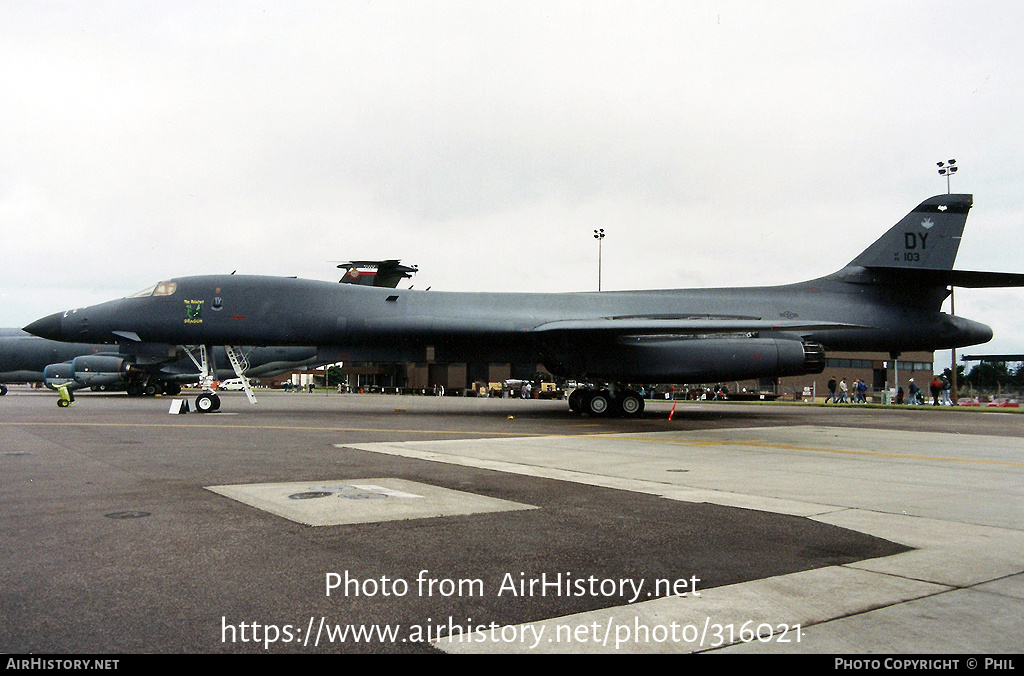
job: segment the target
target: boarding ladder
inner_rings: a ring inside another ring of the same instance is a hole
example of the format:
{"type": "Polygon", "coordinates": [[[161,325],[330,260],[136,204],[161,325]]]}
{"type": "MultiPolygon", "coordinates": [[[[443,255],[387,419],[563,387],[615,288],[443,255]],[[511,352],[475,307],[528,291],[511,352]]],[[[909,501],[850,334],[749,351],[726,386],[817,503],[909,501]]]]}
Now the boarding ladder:
{"type": "Polygon", "coordinates": [[[229,345],[225,345],[225,350],[232,367],[237,377],[241,380],[242,386],[250,403],[254,404],[257,403],[255,397],[245,373],[249,366],[247,356],[229,345]]]}

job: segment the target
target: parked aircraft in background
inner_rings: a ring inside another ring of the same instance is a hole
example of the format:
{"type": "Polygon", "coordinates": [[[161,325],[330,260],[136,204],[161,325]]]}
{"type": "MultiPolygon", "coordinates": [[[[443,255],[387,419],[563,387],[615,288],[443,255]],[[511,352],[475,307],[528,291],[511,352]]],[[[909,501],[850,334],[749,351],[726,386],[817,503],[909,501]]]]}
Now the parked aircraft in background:
{"type": "Polygon", "coordinates": [[[44,383],[43,371],[50,364],[67,362],[77,357],[89,355],[111,349],[108,345],[69,343],[42,339],[17,328],[0,328],[0,394],[7,394],[6,383],[44,383]]]}
{"type": "Polygon", "coordinates": [[[345,283],[391,288],[396,288],[399,282],[404,279],[411,278],[419,269],[415,266],[403,266],[397,258],[378,261],[355,261],[340,263],[337,267],[346,271],[340,282],[345,283]]]}
{"type": "MultiPolygon", "coordinates": [[[[70,343],[42,339],[20,329],[0,329],[0,383],[27,382],[41,382],[52,388],[65,384],[70,390],[89,388],[108,390],[125,390],[132,396],[180,393],[182,385],[199,381],[200,367],[180,348],[176,348],[174,355],[144,358],[120,353],[117,345],[70,343]]],[[[340,361],[340,351],[306,346],[242,347],[241,352],[246,365],[244,371],[248,378],[267,377],[294,370],[312,368],[340,361]]],[[[215,374],[219,381],[234,376],[233,369],[221,368],[215,374]]],[[[215,352],[217,363],[227,365],[224,348],[217,348],[215,352]]],[[[0,392],[7,393],[6,385],[0,385],[0,392]]]]}
{"type": "MultiPolygon", "coordinates": [[[[607,388],[578,391],[569,408],[597,415],[613,412],[635,416],[643,410],[643,398],[621,383],[697,383],[817,373],[823,371],[825,349],[898,353],[911,350],[937,350],[988,342],[993,332],[984,325],[940,311],[952,287],[1024,286],[1024,274],[958,271],[952,269],[973,196],[941,195],[925,200],[847,265],[830,275],[801,283],[768,287],[569,293],[509,293],[413,291],[277,277],[216,275],[169,279],[133,296],[47,316],[25,328],[34,334],[55,340],[118,343],[165,352],[177,345],[328,345],[340,348],[346,361],[539,362],[555,375],[607,382],[607,388]]],[[[199,411],[209,404],[196,400],[199,411]]]]}

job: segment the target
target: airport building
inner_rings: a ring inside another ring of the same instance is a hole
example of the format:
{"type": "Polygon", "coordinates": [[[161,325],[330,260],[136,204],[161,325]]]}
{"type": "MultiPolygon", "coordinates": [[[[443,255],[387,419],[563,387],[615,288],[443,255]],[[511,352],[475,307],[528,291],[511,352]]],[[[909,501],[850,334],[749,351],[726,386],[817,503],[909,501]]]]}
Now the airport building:
{"type": "MultiPolygon", "coordinates": [[[[732,395],[766,394],[793,400],[822,400],[828,396],[827,381],[833,377],[838,381],[845,378],[852,393],[854,382],[859,379],[868,385],[868,399],[879,402],[884,400],[883,393],[902,387],[906,393],[911,377],[925,393],[934,373],[942,371],[946,366],[935,367],[933,352],[910,352],[893,361],[887,353],[829,352],[826,356],[825,370],[819,374],[715,383],[646,383],[654,393],[693,391],[697,389],[723,387],[732,395]]],[[[344,364],[341,371],[351,391],[378,392],[384,391],[431,392],[441,387],[447,395],[482,394],[501,388],[499,384],[510,380],[537,381],[558,381],[539,364],[497,363],[458,363],[408,362],[396,364],[344,364]]],[[[314,381],[323,386],[323,369],[304,372],[303,384],[314,381]]],[[[296,382],[290,373],[274,378],[274,387],[286,381],[296,382]]]]}
{"type": "MultiPolygon", "coordinates": [[[[852,391],[852,383],[859,379],[868,385],[867,396],[881,402],[883,392],[902,387],[906,393],[911,377],[925,393],[935,373],[941,373],[945,366],[935,367],[933,352],[910,352],[900,355],[899,359],[894,360],[886,353],[827,352],[825,369],[822,373],[780,378],[775,393],[785,398],[822,399],[828,397],[827,381],[834,376],[837,382],[845,378],[852,391]]],[[[746,387],[748,391],[771,392],[771,380],[740,382],[738,390],[734,390],[730,383],[730,391],[741,391],[746,387]]]]}

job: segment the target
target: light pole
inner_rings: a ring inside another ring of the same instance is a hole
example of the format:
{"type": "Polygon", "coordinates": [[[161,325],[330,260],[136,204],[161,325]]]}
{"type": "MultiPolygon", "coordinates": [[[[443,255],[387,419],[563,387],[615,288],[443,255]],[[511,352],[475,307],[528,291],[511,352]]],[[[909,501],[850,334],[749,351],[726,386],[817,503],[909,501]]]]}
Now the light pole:
{"type": "Polygon", "coordinates": [[[938,175],[947,177],[947,194],[951,193],[950,182],[950,178],[958,169],[955,159],[951,159],[946,162],[941,161],[937,163],[938,169],[938,175]]]}
{"type": "MultiPolygon", "coordinates": [[[[951,367],[950,398],[954,406],[957,405],[958,397],[958,383],[957,372],[956,347],[951,349],[951,367]]],[[[947,178],[947,194],[951,194],[950,178],[958,169],[955,159],[951,159],[946,162],[941,161],[937,163],[938,169],[938,174],[947,178]]],[[[950,285],[950,299],[951,303],[950,314],[955,315],[954,287],[950,285]]]]}
{"type": "Polygon", "coordinates": [[[594,229],[594,238],[598,240],[599,246],[599,254],[598,277],[598,291],[601,291],[601,282],[602,260],[602,245],[605,234],[604,229],[594,229]]]}
{"type": "MultiPolygon", "coordinates": [[[[958,406],[958,379],[957,368],[956,347],[951,348],[951,368],[950,391],[950,400],[954,406],[958,406]]],[[[954,287],[950,286],[950,295],[951,305],[950,312],[951,316],[955,316],[955,305],[953,291],[954,287]]]]}

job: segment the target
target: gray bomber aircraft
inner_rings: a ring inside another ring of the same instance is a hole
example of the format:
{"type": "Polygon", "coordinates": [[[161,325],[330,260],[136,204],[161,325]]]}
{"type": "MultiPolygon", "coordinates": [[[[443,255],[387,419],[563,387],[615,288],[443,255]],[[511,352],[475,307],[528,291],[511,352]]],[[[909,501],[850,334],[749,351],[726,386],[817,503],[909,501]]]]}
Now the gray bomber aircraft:
{"type": "MultiPolygon", "coordinates": [[[[195,383],[199,378],[200,367],[180,349],[169,356],[166,352],[158,357],[121,353],[116,345],[59,342],[34,336],[19,329],[1,328],[0,333],[0,395],[7,393],[6,383],[43,383],[51,389],[64,385],[70,390],[89,388],[107,390],[125,390],[132,396],[163,394],[176,395],[181,391],[181,383],[195,383]]],[[[302,368],[312,368],[340,361],[339,351],[307,346],[242,347],[244,377],[251,378],[270,376],[302,368]]],[[[218,379],[231,378],[232,371],[220,368],[215,374],[218,379]]],[[[218,349],[219,363],[226,364],[224,349],[218,349]]]]}
{"type": "MultiPolygon", "coordinates": [[[[801,283],[768,287],[561,293],[511,293],[414,291],[278,277],[222,275],[185,277],[163,281],[141,294],[47,316],[26,327],[29,332],[54,340],[145,344],[168,350],[173,345],[328,345],[340,348],[346,361],[539,362],[556,375],[607,382],[606,388],[576,391],[569,408],[595,415],[614,413],[637,416],[644,408],[641,396],[619,383],[697,383],[822,372],[825,350],[890,352],[945,349],[987,342],[993,334],[989,326],[940,312],[952,286],[981,287],[1024,286],[1024,274],[956,271],[952,268],[973,196],[956,194],[928,198],[843,268],[829,275],[801,283]]],[[[213,408],[209,402],[196,400],[199,411],[213,408]]]]}

